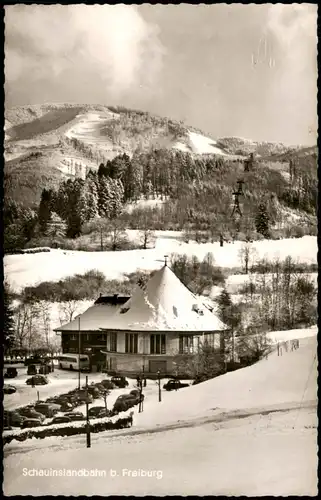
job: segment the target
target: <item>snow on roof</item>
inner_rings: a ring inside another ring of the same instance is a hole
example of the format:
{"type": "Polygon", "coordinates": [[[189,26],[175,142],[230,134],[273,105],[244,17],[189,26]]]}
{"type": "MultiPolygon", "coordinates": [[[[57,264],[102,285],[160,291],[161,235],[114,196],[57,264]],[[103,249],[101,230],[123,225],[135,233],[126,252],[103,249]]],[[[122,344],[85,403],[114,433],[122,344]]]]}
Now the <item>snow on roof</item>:
{"type": "Polygon", "coordinates": [[[84,313],[79,315],[71,322],[56,328],[55,331],[79,331],[79,325],[80,327],[80,331],[99,331],[102,323],[106,320],[112,316],[115,311],[116,306],[109,303],[98,303],[88,308],[84,313]]]}
{"type": "Polygon", "coordinates": [[[219,331],[227,329],[217,316],[211,312],[203,303],[186,288],[168,266],[165,265],[151,277],[144,289],[138,287],[133,295],[123,306],[118,309],[112,317],[104,318],[100,326],[103,329],[129,330],[138,331],[136,330],[153,331],[157,330],[164,331],[170,330],[183,331],[219,331]]]}

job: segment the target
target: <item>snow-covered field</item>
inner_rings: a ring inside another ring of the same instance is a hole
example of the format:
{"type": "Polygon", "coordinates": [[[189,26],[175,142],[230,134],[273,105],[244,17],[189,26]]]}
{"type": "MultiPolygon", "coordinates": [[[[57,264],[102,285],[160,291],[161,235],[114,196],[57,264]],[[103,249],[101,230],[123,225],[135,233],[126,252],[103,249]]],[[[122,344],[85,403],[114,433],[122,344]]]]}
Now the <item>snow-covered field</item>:
{"type": "MultiPolygon", "coordinates": [[[[46,280],[56,281],[65,277],[95,269],[100,270],[110,279],[123,279],[123,274],[143,270],[149,271],[160,268],[163,264],[164,256],[173,253],[186,254],[190,256],[195,255],[202,260],[208,252],[213,253],[216,264],[223,267],[235,267],[240,266],[239,252],[243,245],[240,241],[220,247],[218,242],[201,244],[194,242],[186,243],[181,240],[181,233],[177,231],[156,231],[156,241],[155,248],[144,250],[134,250],[114,252],[92,252],[55,250],[45,253],[22,255],[8,255],[4,257],[5,276],[12,285],[17,290],[29,285],[34,285],[46,280]]],[[[305,236],[299,239],[267,240],[257,241],[252,244],[256,251],[257,258],[266,257],[270,259],[277,257],[283,259],[290,254],[294,260],[309,263],[317,263],[317,238],[312,236],[305,236]]],[[[137,232],[133,232],[133,238],[137,238],[137,232]]]]}
{"type": "Polygon", "coordinates": [[[156,387],[148,383],[143,413],[135,413],[133,428],[92,435],[92,447],[86,450],[85,435],[61,439],[29,440],[22,443],[12,442],[4,448],[4,491],[6,495],[92,495],[96,494],[105,496],[116,494],[142,496],[148,494],[159,495],[245,495],[249,496],[276,495],[317,495],[317,427],[316,406],[317,398],[316,337],[301,340],[299,349],[280,356],[273,354],[253,366],[227,374],[201,384],[169,393],[162,391],[162,402],[158,402],[156,387]]]}

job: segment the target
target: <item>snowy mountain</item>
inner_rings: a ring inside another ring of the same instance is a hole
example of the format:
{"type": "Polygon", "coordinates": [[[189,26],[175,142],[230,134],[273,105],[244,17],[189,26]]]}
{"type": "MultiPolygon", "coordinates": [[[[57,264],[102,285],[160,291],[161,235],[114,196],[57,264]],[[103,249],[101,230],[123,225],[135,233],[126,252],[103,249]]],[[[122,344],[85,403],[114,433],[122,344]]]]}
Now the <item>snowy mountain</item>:
{"type": "Polygon", "coordinates": [[[195,156],[211,155],[227,159],[243,159],[251,152],[265,157],[273,153],[284,154],[293,150],[281,144],[261,143],[235,137],[227,138],[213,138],[193,127],[171,119],[152,115],[146,112],[104,105],[63,104],[26,105],[8,109],[5,113],[5,170],[13,185],[11,196],[19,195],[23,203],[29,197],[38,200],[43,187],[55,187],[61,179],[75,176],[84,178],[89,169],[96,170],[100,163],[113,159],[117,155],[125,153],[131,156],[138,149],[143,152],[162,148],[185,152],[195,156]]]}

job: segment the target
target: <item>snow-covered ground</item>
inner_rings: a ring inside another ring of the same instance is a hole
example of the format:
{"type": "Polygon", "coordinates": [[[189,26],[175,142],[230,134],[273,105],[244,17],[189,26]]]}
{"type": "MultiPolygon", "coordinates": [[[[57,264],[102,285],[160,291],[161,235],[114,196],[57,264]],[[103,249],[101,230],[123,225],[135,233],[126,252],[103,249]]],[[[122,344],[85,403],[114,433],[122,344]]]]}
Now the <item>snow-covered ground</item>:
{"type": "Polygon", "coordinates": [[[186,144],[178,140],[173,146],[173,148],[186,152],[192,152],[196,154],[215,154],[223,156],[230,156],[221,148],[217,146],[217,142],[213,139],[207,137],[199,133],[188,131],[188,135],[186,139],[186,144]]]}
{"type": "Polygon", "coordinates": [[[220,148],[216,146],[217,142],[214,140],[197,133],[189,131],[189,143],[193,151],[198,154],[206,154],[210,153],[215,154],[226,156],[226,153],[220,148]]]}
{"type": "MultiPolygon", "coordinates": [[[[17,290],[29,285],[34,285],[46,280],[56,281],[65,277],[95,269],[100,270],[110,279],[123,279],[125,273],[130,273],[139,270],[149,271],[160,268],[163,264],[164,256],[173,253],[186,254],[190,256],[196,255],[201,261],[209,251],[213,254],[216,264],[223,267],[236,267],[240,266],[239,252],[243,245],[242,241],[228,244],[221,248],[218,242],[200,244],[195,242],[187,243],[181,241],[181,232],[157,231],[155,248],[144,250],[134,250],[114,252],[95,252],[69,251],[54,249],[47,253],[20,255],[7,255],[4,259],[5,274],[8,280],[12,285],[17,290]]],[[[305,236],[299,239],[267,240],[257,241],[252,244],[258,258],[266,257],[270,259],[277,257],[283,259],[290,254],[294,260],[309,263],[317,263],[317,238],[312,236],[305,236]]],[[[137,238],[137,233],[133,237],[137,238]]]]}
{"type": "Polygon", "coordinates": [[[249,496],[276,495],[306,495],[313,496],[317,494],[317,429],[316,404],[317,398],[316,337],[302,340],[299,349],[280,356],[274,354],[252,366],[176,392],[162,392],[162,401],[158,403],[157,390],[148,383],[143,413],[135,412],[133,428],[92,435],[92,447],[86,450],[85,435],[60,439],[28,440],[22,443],[12,442],[4,448],[4,491],[6,495],[30,494],[36,496],[48,494],[79,495],[107,495],[116,494],[142,496],[148,494],[159,495],[245,495],[249,496]]]}
{"type": "MultiPolygon", "coordinates": [[[[33,387],[26,384],[26,380],[31,377],[27,373],[27,367],[22,367],[18,369],[18,375],[16,378],[9,381],[10,385],[14,385],[17,389],[16,393],[8,395],[4,395],[4,407],[9,410],[32,403],[37,401],[37,391],[39,391],[39,399],[42,400],[70,391],[78,386],[78,372],[74,372],[66,370],[61,370],[56,367],[53,373],[47,375],[49,382],[47,385],[33,387]]],[[[91,373],[88,377],[89,383],[94,382],[98,382],[105,378],[104,374],[100,373],[91,373]]],[[[85,385],[85,375],[81,373],[81,384],[85,385]]]]}
{"type": "Polygon", "coordinates": [[[124,209],[127,213],[131,213],[134,209],[158,208],[162,206],[166,200],[166,198],[161,199],[160,195],[157,198],[153,199],[141,199],[136,201],[138,202],[129,203],[125,205],[124,209]]]}

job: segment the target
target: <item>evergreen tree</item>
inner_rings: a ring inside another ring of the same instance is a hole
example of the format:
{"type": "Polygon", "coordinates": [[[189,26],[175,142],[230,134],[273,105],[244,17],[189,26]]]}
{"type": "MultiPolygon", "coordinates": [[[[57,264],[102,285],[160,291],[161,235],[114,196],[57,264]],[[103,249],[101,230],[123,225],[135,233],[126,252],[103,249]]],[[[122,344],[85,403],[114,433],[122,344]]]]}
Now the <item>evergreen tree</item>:
{"type": "Polygon", "coordinates": [[[261,202],[258,208],[255,220],[256,231],[261,234],[266,238],[270,237],[269,236],[269,217],[266,204],[261,202]]]}
{"type": "Polygon", "coordinates": [[[53,212],[52,211],[50,220],[48,221],[47,228],[47,235],[51,237],[63,237],[66,235],[66,231],[67,227],[66,224],[57,213],[53,212]]]}
{"type": "Polygon", "coordinates": [[[15,329],[14,314],[12,308],[12,301],[9,284],[5,283],[4,282],[3,299],[3,344],[5,352],[10,351],[14,344],[15,338],[15,329]]]}
{"type": "Polygon", "coordinates": [[[226,289],[223,289],[217,300],[218,305],[219,309],[219,316],[223,323],[228,324],[229,321],[231,316],[232,301],[230,295],[227,291],[226,289]]]}
{"type": "Polygon", "coordinates": [[[112,208],[112,202],[111,204],[112,197],[109,179],[102,175],[99,179],[98,200],[98,206],[99,216],[105,218],[109,218],[112,208]]]}
{"type": "Polygon", "coordinates": [[[98,215],[98,191],[96,183],[90,178],[89,177],[86,181],[85,187],[85,191],[87,198],[87,206],[88,210],[87,215],[87,220],[95,219],[98,215]]]}
{"type": "Polygon", "coordinates": [[[47,225],[47,224],[50,219],[51,212],[53,208],[54,197],[53,192],[52,190],[43,189],[41,196],[41,199],[38,212],[38,218],[40,229],[43,233],[44,234],[46,233],[47,225]]]}
{"type": "Polygon", "coordinates": [[[110,185],[111,201],[111,206],[110,217],[114,219],[119,217],[122,211],[123,206],[124,194],[124,189],[121,180],[117,179],[114,180],[112,179],[109,180],[110,185]]]}

